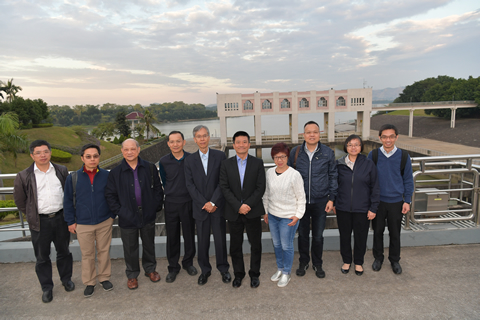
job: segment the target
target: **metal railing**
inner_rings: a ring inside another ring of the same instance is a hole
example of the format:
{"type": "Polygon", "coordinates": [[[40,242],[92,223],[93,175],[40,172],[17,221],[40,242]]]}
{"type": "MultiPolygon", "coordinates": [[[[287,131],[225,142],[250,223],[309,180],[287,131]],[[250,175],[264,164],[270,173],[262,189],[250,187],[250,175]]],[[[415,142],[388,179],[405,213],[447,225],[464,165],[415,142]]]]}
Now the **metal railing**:
{"type": "MultiPolygon", "coordinates": [[[[411,209],[406,218],[405,228],[410,230],[410,222],[417,223],[436,223],[471,220],[478,226],[480,222],[479,214],[480,210],[480,173],[480,165],[474,164],[475,159],[480,159],[480,154],[474,155],[465,155],[425,157],[416,157],[412,158],[412,167],[419,169],[413,173],[415,190],[412,196],[412,202],[411,209]],[[416,186],[424,183],[446,183],[449,187],[438,191],[450,193],[454,192],[459,193],[459,197],[453,197],[449,196],[449,201],[459,203],[466,208],[453,207],[446,210],[428,211],[415,211],[415,201],[418,194],[424,194],[430,191],[418,191],[416,186]],[[447,179],[421,180],[417,179],[423,175],[447,175],[447,179]],[[459,181],[459,188],[452,187],[452,177],[457,177],[459,181]],[[444,214],[434,218],[420,218],[415,216],[430,215],[432,214],[444,214]],[[467,193],[471,194],[470,201],[463,196],[467,193]],[[467,174],[473,176],[469,181],[467,174]],[[430,167],[437,167],[434,169],[427,169],[430,167]],[[449,214],[455,213],[454,217],[449,214]]],[[[22,214],[19,214],[21,228],[16,228],[0,229],[0,231],[21,231],[24,238],[29,228],[25,228],[25,222],[22,214]]],[[[13,194],[13,187],[1,187],[0,194],[13,194]]],[[[17,174],[0,174],[0,179],[14,179],[17,174]]],[[[15,207],[0,208],[0,212],[15,211],[19,209],[15,207]]],[[[265,163],[266,168],[275,166],[273,163],[265,163]]],[[[164,225],[164,222],[159,222],[155,225],[164,225]]],[[[334,218],[334,215],[327,215],[328,218],[334,218]]],[[[113,225],[115,228],[119,225],[113,225]]]]}
{"type": "Polygon", "coordinates": [[[435,223],[461,221],[474,221],[477,226],[479,225],[479,195],[480,191],[479,184],[479,174],[480,166],[473,164],[475,159],[480,159],[480,155],[458,155],[450,156],[420,157],[412,158],[412,166],[419,169],[413,173],[414,188],[414,192],[412,196],[412,204],[405,223],[405,228],[410,229],[411,222],[416,223],[435,223]],[[437,192],[430,189],[419,190],[417,186],[426,183],[437,183],[446,184],[448,188],[441,188],[437,191],[448,194],[448,204],[445,210],[426,210],[422,211],[416,210],[418,195],[425,195],[437,192]],[[432,176],[437,178],[426,180],[418,180],[422,176],[432,176]],[[457,178],[459,187],[453,187],[452,178],[457,178]],[[446,180],[437,177],[439,176],[447,176],[446,180]],[[452,193],[459,193],[458,197],[452,196],[452,193]],[[469,198],[465,197],[466,192],[470,194],[469,198]],[[425,216],[438,216],[432,219],[425,216]],[[431,169],[427,168],[435,167],[431,169]]]}

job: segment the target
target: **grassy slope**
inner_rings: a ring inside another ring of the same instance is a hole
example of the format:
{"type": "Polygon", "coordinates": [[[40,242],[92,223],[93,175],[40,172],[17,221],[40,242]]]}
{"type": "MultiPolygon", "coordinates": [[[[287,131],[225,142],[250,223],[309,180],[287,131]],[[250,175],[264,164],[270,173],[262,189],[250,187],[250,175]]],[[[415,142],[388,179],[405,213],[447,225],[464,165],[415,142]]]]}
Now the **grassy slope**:
{"type": "MultiPolygon", "coordinates": [[[[391,115],[406,115],[408,116],[410,111],[408,110],[397,110],[393,111],[389,111],[388,114],[391,115]]],[[[434,117],[434,115],[429,115],[425,114],[424,110],[414,110],[414,116],[419,116],[434,117]]]]}

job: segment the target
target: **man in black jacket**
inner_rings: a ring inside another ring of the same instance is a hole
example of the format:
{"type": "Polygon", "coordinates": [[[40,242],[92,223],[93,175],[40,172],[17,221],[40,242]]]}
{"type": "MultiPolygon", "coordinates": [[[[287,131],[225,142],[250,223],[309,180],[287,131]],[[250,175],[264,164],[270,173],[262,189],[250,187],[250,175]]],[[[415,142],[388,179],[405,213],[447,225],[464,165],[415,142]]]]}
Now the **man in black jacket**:
{"type": "Polygon", "coordinates": [[[251,288],[257,288],[260,283],[259,279],[261,262],[262,247],[261,243],[262,231],[261,218],[265,213],[262,199],[266,186],[266,182],[264,165],[262,160],[248,154],[250,146],[250,138],[247,132],[239,131],[233,135],[233,147],[236,151],[236,155],[222,162],[220,173],[220,186],[226,201],[225,212],[225,217],[228,221],[230,233],[230,253],[235,277],[232,284],[234,288],[240,287],[242,280],[246,275],[245,270],[242,248],[244,240],[244,230],[246,230],[247,235],[251,248],[251,255],[249,275],[251,279],[251,288]]]}
{"type": "Polygon", "coordinates": [[[66,166],[57,165],[50,162],[51,156],[51,148],[49,142],[42,140],[35,140],[30,145],[30,154],[34,162],[30,167],[18,173],[14,183],[14,199],[18,209],[26,214],[31,234],[31,238],[36,258],[36,272],[43,291],[42,300],[45,304],[53,300],[52,264],[50,258],[51,242],[53,242],[57,251],[56,264],[63,286],[67,292],[74,290],[75,286],[71,279],[72,275],[73,261],[72,255],[69,250],[70,235],[63,214],[63,191],[68,173],[66,166]]]}
{"type": "Polygon", "coordinates": [[[185,171],[184,167],[185,159],[191,154],[184,151],[183,148],[186,142],[183,134],[179,131],[172,131],[168,136],[168,145],[171,152],[160,159],[159,164],[160,174],[164,188],[165,196],[165,206],[164,210],[167,235],[167,257],[169,265],[166,280],[167,284],[175,281],[177,275],[181,269],[179,262],[181,244],[180,237],[182,228],[184,243],[184,256],[182,261],[182,265],[189,275],[193,276],[197,274],[197,270],[193,265],[193,259],[196,253],[195,244],[195,222],[193,218],[192,205],[192,201],[185,183],[185,171]]]}
{"type": "Polygon", "coordinates": [[[202,272],[198,280],[198,284],[202,285],[206,284],[211,273],[212,267],[209,261],[210,233],[212,230],[214,238],[217,268],[221,273],[223,282],[228,284],[231,280],[231,276],[228,270],[229,264],[227,259],[226,240],[226,223],[223,213],[225,201],[219,185],[220,166],[222,161],[226,158],[225,153],[209,148],[210,134],[208,128],[200,124],[193,129],[194,140],[200,149],[185,159],[185,171],[186,185],[193,202],[193,215],[196,225],[198,244],[198,262],[202,272]]]}
{"type": "Polygon", "coordinates": [[[110,171],[105,192],[106,198],[111,211],[119,217],[119,222],[126,266],[126,274],[128,279],[127,287],[132,290],[138,288],[137,278],[140,272],[139,259],[139,244],[138,237],[139,233],[142,240],[142,265],[146,275],[153,282],[158,282],[160,278],[159,274],[155,271],[156,267],[155,247],[154,242],[156,213],[162,209],[163,201],[163,190],[156,166],[144,160],[139,157],[140,147],[137,141],[133,139],[127,139],[122,144],[122,152],[124,159],[121,164],[110,171]]]}

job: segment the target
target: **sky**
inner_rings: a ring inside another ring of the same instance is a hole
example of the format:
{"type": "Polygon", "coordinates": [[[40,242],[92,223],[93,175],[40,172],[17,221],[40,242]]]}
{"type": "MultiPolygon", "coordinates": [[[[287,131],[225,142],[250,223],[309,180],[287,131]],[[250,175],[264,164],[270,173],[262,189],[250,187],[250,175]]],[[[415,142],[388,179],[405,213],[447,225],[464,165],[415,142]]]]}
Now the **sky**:
{"type": "Polygon", "coordinates": [[[148,105],[152,103],[179,101],[208,104],[216,103],[216,93],[242,93],[282,91],[299,91],[371,87],[375,90],[405,86],[426,78],[441,75],[463,78],[480,76],[480,2],[476,0],[442,0],[350,1],[244,0],[240,1],[154,0],[0,0],[0,80],[12,79],[24,89],[17,95],[33,99],[40,98],[51,105],[102,104],[107,103],[148,105]]]}

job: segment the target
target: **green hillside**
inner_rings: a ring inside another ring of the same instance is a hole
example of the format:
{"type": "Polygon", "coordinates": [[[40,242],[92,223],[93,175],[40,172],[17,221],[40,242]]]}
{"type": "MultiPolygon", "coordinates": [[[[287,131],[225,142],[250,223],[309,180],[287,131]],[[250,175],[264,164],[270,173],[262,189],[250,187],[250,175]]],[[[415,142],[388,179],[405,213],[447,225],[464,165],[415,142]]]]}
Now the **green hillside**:
{"type": "MultiPolygon", "coordinates": [[[[67,146],[70,147],[80,146],[89,142],[87,141],[82,141],[81,137],[71,128],[67,127],[50,127],[46,128],[37,128],[20,131],[26,134],[29,140],[32,141],[38,139],[42,139],[47,141],[53,145],[67,146]]],[[[28,167],[33,161],[28,153],[18,154],[17,163],[17,167],[14,166],[14,160],[12,155],[7,153],[0,163],[0,169],[2,173],[16,173],[28,167]]],[[[101,156],[101,160],[107,159],[121,153],[121,147],[108,142],[101,141],[101,148],[102,152],[101,156]]],[[[82,163],[79,155],[73,155],[71,162],[65,164],[69,170],[75,170],[81,167],[82,163]]],[[[3,182],[8,185],[8,179],[3,182]]]]}

